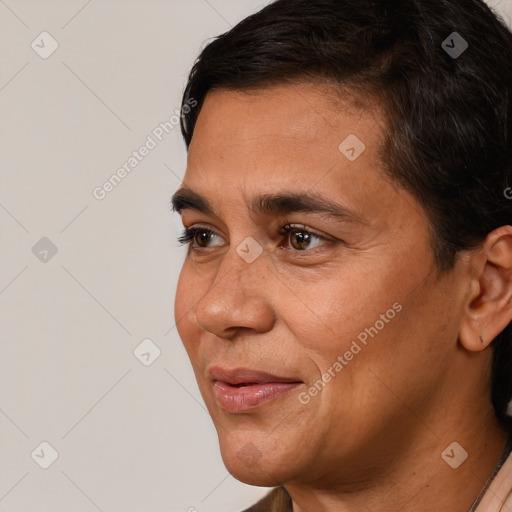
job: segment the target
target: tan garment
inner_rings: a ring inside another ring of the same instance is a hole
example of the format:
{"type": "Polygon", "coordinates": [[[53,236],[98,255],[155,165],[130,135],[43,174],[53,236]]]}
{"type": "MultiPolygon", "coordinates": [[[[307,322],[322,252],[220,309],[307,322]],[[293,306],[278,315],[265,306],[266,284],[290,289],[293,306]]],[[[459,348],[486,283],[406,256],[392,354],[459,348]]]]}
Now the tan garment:
{"type": "Polygon", "coordinates": [[[253,506],[243,512],[293,512],[291,498],[287,492],[283,487],[279,487],[272,490],[253,506]]]}
{"type": "Polygon", "coordinates": [[[512,512],[512,454],[511,452],[490,484],[488,488],[475,511],[476,512],[512,512]]]}

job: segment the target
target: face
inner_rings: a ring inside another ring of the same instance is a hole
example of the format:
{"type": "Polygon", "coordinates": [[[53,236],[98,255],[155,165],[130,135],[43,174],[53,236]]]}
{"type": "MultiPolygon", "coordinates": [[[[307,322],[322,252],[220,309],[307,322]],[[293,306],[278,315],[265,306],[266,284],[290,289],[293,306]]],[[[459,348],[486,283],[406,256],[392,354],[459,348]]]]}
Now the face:
{"type": "Polygon", "coordinates": [[[316,85],[273,86],[253,92],[214,91],[208,95],[200,113],[189,152],[185,177],[181,189],[189,192],[176,201],[185,228],[197,228],[178,281],[175,305],[176,326],[192,363],[198,385],[218,433],[222,457],[230,473],[246,483],[265,486],[310,481],[352,481],[379,469],[422,424],[417,419],[447,405],[439,398],[455,355],[459,313],[455,305],[461,302],[463,287],[457,271],[438,277],[429,243],[427,218],[416,200],[386,177],[379,153],[385,128],[379,109],[360,110],[349,97],[339,101],[316,85]]]}

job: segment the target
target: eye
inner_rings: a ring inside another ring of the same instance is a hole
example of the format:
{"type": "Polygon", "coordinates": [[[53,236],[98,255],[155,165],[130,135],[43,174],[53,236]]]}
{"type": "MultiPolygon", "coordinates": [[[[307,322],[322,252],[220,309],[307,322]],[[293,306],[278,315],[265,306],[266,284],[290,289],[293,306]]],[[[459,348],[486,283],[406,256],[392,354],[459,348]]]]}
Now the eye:
{"type": "MultiPolygon", "coordinates": [[[[295,225],[287,224],[280,229],[280,234],[285,235],[290,239],[289,244],[297,251],[302,251],[315,249],[324,244],[317,242],[336,242],[323,236],[322,236],[303,225],[295,225]]],[[[181,246],[190,243],[190,250],[199,250],[209,248],[208,243],[212,240],[219,236],[213,231],[205,227],[195,226],[197,227],[185,228],[177,239],[181,246]]]]}
{"type": "Polygon", "coordinates": [[[303,225],[296,225],[286,224],[280,231],[281,234],[289,236],[291,246],[298,251],[303,251],[309,249],[314,249],[318,247],[318,245],[313,243],[314,240],[328,242],[328,239],[316,233],[303,225]]]}
{"type": "Polygon", "coordinates": [[[180,245],[181,246],[190,243],[190,249],[195,251],[198,247],[201,248],[208,248],[200,244],[204,243],[207,244],[209,240],[216,236],[216,233],[209,229],[198,226],[197,227],[185,228],[177,239],[180,245]]]}

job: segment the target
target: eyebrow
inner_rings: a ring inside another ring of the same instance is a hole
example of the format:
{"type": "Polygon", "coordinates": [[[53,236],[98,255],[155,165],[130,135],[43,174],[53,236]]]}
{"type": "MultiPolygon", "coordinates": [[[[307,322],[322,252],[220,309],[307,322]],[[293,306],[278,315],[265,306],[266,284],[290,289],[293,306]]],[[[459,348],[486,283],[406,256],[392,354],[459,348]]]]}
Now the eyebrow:
{"type": "MultiPolygon", "coordinates": [[[[320,195],[313,193],[297,193],[281,192],[283,193],[265,194],[259,195],[252,199],[250,206],[250,211],[255,214],[264,215],[277,215],[289,214],[298,212],[323,214],[345,222],[351,222],[367,224],[361,217],[351,210],[320,195]]],[[[207,198],[188,188],[182,187],[175,192],[171,200],[171,207],[174,212],[180,213],[185,209],[193,210],[207,215],[218,216],[214,208],[207,198]]]]}

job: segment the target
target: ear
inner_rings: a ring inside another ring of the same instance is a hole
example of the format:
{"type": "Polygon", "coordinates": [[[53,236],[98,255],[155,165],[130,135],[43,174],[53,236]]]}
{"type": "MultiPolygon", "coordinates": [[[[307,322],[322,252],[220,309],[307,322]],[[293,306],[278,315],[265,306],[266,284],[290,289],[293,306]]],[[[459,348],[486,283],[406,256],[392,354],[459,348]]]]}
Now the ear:
{"type": "Polygon", "coordinates": [[[489,233],[482,245],[471,254],[470,259],[471,274],[468,293],[461,319],[459,339],[461,344],[469,351],[480,351],[488,347],[494,339],[512,320],[512,226],[502,226],[489,233]]]}

